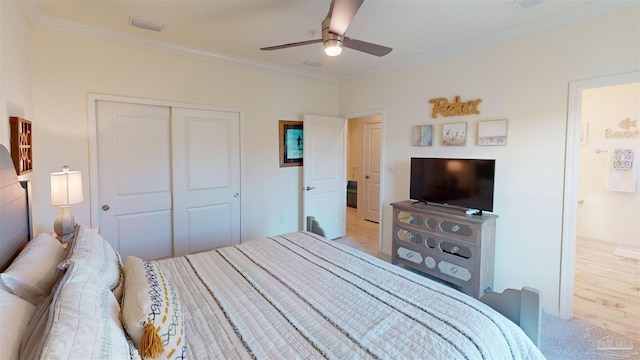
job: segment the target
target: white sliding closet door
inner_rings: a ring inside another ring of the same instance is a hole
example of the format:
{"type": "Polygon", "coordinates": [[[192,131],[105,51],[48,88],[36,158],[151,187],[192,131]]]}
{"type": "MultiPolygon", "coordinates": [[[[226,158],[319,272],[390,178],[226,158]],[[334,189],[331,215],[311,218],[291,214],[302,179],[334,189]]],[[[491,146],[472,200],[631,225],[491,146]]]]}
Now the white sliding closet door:
{"type": "Polygon", "coordinates": [[[98,101],[96,106],[99,188],[99,225],[101,234],[121,255],[124,260],[130,254],[146,259],[153,259],[172,256],[172,214],[170,125],[170,109],[165,107],[102,101],[98,101]]]}
{"type": "Polygon", "coordinates": [[[151,259],[182,255],[240,242],[240,121],[238,112],[192,109],[107,101],[96,101],[96,110],[99,222],[100,232],[124,258],[130,255],[151,259]]]}
{"type": "Polygon", "coordinates": [[[176,108],[172,108],[173,171],[174,219],[174,255],[178,256],[228,245],[240,243],[240,190],[239,113],[233,112],[176,108]]]}

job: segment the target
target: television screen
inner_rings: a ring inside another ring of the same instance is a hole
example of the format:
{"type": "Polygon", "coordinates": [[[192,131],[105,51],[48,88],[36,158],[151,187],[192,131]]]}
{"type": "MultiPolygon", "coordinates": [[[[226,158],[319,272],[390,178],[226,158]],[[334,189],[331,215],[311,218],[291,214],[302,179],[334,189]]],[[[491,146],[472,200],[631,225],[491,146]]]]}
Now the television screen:
{"type": "Polygon", "coordinates": [[[495,172],[495,160],[473,159],[418,158],[411,158],[410,199],[430,203],[441,204],[492,212],[493,208],[494,180],[495,172]]]}

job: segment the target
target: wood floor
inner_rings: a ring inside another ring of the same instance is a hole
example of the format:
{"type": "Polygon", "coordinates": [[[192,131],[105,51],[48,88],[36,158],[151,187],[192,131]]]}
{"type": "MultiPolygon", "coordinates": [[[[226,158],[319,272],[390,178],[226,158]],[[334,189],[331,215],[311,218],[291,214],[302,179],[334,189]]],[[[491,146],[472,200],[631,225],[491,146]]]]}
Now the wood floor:
{"type": "Polygon", "coordinates": [[[576,248],[574,296],[574,316],[590,323],[630,339],[640,339],[640,261],[614,255],[616,245],[578,237],[576,248]]]}
{"type": "Polygon", "coordinates": [[[391,257],[378,251],[379,246],[378,241],[379,224],[364,220],[357,219],[357,209],[349,207],[347,207],[347,223],[346,236],[335,240],[336,241],[360,250],[364,252],[389,262],[391,261],[391,257]]]}

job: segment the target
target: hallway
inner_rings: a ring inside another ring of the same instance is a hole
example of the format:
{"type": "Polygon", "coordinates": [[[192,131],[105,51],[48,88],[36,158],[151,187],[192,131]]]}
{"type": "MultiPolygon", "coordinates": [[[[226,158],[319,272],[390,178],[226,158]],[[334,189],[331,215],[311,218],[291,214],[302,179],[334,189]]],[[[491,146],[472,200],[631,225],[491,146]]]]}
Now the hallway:
{"type": "Polygon", "coordinates": [[[357,208],[347,207],[347,223],[346,236],[335,240],[336,241],[346,245],[357,249],[386,261],[391,262],[391,257],[378,251],[378,239],[379,225],[373,222],[362,220],[357,218],[357,208]]]}

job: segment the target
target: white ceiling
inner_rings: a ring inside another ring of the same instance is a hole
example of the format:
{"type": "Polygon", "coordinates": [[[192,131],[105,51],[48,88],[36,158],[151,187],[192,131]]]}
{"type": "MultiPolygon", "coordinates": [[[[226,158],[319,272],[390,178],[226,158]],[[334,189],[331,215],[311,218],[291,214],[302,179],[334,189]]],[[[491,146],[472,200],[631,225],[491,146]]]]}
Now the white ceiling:
{"type": "MultiPolygon", "coordinates": [[[[332,58],[324,55],[322,44],[314,44],[274,51],[259,51],[260,47],[320,38],[321,34],[320,24],[328,12],[330,0],[45,0],[30,1],[21,0],[23,8],[34,25],[61,29],[94,36],[198,56],[224,62],[331,80],[347,80],[457,53],[553,28],[639,4],[636,0],[545,0],[534,6],[522,10],[513,0],[365,0],[347,31],[346,36],[391,47],[394,51],[383,57],[377,57],[346,48],[340,56],[332,58]],[[164,31],[159,33],[133,27],[128,24],[131,17],[165,26],[164,31]],[[318,63],[318,67],[308,66],[305,62],[318,63]]],[[[518,0],[520,4],[538,0],[518,0]]]]}

